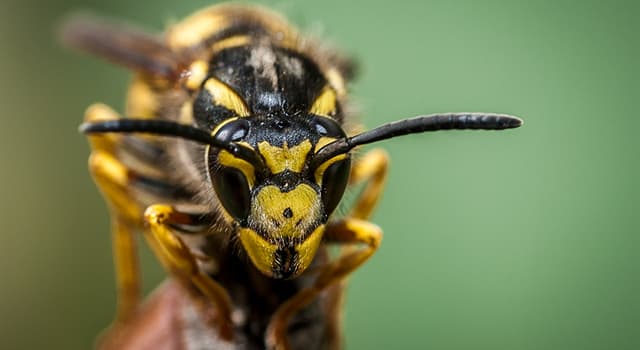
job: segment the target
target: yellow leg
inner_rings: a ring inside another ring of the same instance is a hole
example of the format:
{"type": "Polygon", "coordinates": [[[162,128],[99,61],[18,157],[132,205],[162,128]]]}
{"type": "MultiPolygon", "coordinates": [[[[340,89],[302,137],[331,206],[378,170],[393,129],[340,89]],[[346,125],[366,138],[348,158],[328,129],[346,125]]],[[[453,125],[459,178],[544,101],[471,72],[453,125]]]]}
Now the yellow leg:
{"type": "Polygon", "coordinates": [[[112,218],[112,240],[115,269],[116,273],[117,295],[117,301],[116,322],[122,322],[127,321],[134,313],[140,303],[141,295],[140,276],[136,244],[133,234],[133,229],[122,220],[117,218],[112,218]]]}
{"type": "Polygon", "coordinates": [[[286,350],[290,349],[287,337],[287,330],[289,322],[297,312],[311,303],[322,292],[328,287],[340,281],[363,264],[378,249],[382,236],[380,228],[373,224],[359,219],[348,218],[329,225],[325,234],[327,241],[342,244],[364,244],[365,246],[361,249],[346,253],[322,268],[313,286],[300,292],[280,306],[273,317],[266,334],[266,342],[269,349],[286,350]]]}
{"type": "Polygon", "coordinates": [[[214,303],[216,312],[215,324],[219,328],[221,339],[231,340],[233,336],[233,325],[231,319],[231,301],[229,295],[223,287],[200,270],[195,257],[181,239],[171,232],[170,224],[191,224],[191,216],[179,212],[167,205],[153,205],[146,210],[144,217],[147,227],[145,235],[152,249],[166,269],[180,280],[193,285],[210,301],[214,303]]]}
{"type": "MultiPolygon", "coordinates": [[[[109,120],[115,120],[120,118],[119,114],[104,104],[93,104],[85,111],[85,122],[93,122],[109,120]]],[[[108,133],[106,134],[94,134],[89,136],[89,140],[91,145],[92,150],[101,150],[113,154],[116,145],[121,137],[119,134],[108,133]]]]}
{"type": "Polygon", "coordinates": [[[363,219],[368,219],[371,215],[380,198],[385,183],[389,160],[387,153],[380,149],[375,149],[366,154],[363,158],[359,159],[354,165],[351,171],[350,183],[355,184],[364,181],[368,181],[360,196],[357,200],[348,217],[363,219]]]}
{"type": "Polygon", "coordinates": [[[141,225],[135,223],[136,214],[140,211],[130,198],[127,192],[127,169],[114,158],[105,152],[99,151],[93,151],[89,161],[90,170],[97,185],[103,194],[110,210],[114,260],[118,295],[118,302],[116,320],[123,321],[129,318],[134,312],[140,301],[140,278],[135,240],[133,233],[136,227],[141,225]]]}
{"type": "MultiPolygon", "coordinates": [[[[140,221],[140,209],[135,206],[128,193],[128,170],[112,156],[118,140],[119,135],[106,134],[89,137],[93,152],[89,160],[89,169],[98,187],[103,194],[111,212],[111,225],[114,261],[116,276],[118,306],[116,313],[116,321],[124,321],[132,316],[140,302],[140,278],[136,246],[133,232],[140,221]]],[[[113,120],[120,117],[105,105],[95,104],[88,109],[85,116],[85,121],[113,120]]]]}

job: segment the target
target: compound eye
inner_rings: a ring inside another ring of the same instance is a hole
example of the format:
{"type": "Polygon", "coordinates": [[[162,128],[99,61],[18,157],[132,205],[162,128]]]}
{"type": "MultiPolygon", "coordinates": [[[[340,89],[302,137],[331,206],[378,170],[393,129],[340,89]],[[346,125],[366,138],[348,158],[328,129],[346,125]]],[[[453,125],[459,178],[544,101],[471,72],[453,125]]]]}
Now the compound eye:
{"type": "Polygon", "coordinates": [[[327,216],[331,214],[336,208],[342,197],[346,188],[349,177],[351,161],[347,158],[336,162],[328,167],[323,174],[322,187],[322,199],[327,216]]]}
{"type": "Polygon", "coordinates": [[[250,209],[250,189],[246,178],[240,170],[230,167],[220,167],[212,178],[212,183],[215,191],[221,203],[228,213],[238,221],[242,223],[246,222],[250,209]]]}
{"type": "Polygon", "coordinates": [[[214,138],[226,144],[233,142],[237,142],[243,140],[247,135],[249,131],[250,125],[249,121],[244,118],[239,118],[230,121],[219,127],[214,136],[214,138]]]}
{"type": "Polygon", "coordinates": [[[346,136],[345,132],[337,122],[330,118],[324,117],[315,117],[315,128],[319,135],[323,137],[342,138],[346,136]]]}

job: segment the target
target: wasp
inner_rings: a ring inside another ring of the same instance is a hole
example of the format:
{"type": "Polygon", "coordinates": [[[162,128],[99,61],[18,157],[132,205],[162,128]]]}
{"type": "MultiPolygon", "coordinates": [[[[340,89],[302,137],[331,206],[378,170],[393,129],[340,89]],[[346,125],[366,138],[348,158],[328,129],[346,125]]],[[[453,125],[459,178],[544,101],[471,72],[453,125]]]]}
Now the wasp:
{"type": "Polygon", "coordinates": [[[506,129],[521,126],[522,120],[508,115],[485,113],[450,113],[420,116],[390,123],[362,132],[349,113],[347,88],[354,75],[354,64],[347,57],[303,35],[279,15],[261,7],[222,4],[207,8],[170,27],[162,37],[96,19],[76,18],[65,24],[62,37],[69,46],[101,57],[132,70],[135,74],[128,91],[125,119],[104,104],[90,105],[80,130],[87,135],[92,149],[89,170],[109,206],[118,296],[116,319],[100,343],[102,349],[339,349],[341,344],[341,306],[345,279],[377,252],[383,231],[368,220],[382,193],[389,159],[383,150],[373,150],[357,158],[353,152],[360,146],[403,135],[447,129],[506,129]],[[142,304],[135,235],[141,233],[171,278],[142,304]],[[341,215],[334,214],[348,186],[362,187],[350,208],[341,215]]]}

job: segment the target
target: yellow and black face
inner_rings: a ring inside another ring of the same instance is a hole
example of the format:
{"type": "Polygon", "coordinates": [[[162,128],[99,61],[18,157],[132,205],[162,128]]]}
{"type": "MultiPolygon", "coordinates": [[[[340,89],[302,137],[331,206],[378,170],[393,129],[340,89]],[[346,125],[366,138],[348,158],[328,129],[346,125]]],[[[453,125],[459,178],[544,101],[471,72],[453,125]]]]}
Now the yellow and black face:
{"type": "Polygon", "coordinates": [[[277,278],[292,278],[304,271],[311,263],[322,239],[326,221],[341,199],[348,181],[350,169],[350,159],[348,153],[338,155],[318,164],[311,165],[315,154],[323,146],[346,136],[338,121],[340,113],[335,90],[327,82],[314,64],[302,56],[287,50],[273,47],[242,46],[222,51],[216,58],[194,102],[193,115],[199,127],[211,130],[213,138],[225,144],[236,144],[255,154],[255,157],[238,157],[226,150],[208,147],[206,156],[210,179],[220,203],[237,227],[237,233],[244,248],[254,265],[265,274],[277,278]],[[230,62],[245,62],[238,69],[228,70],[230,62]]]}

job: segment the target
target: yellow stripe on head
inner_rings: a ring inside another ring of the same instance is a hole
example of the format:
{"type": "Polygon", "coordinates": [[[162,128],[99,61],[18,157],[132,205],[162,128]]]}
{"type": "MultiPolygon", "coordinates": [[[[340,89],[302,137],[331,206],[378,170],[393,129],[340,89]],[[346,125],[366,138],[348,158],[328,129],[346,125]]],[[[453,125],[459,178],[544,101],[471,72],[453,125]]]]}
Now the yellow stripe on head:
{"type": "Polygon", "coordinates": [[[218,155],[218,161],[222,166],[232,167],[242,172],[246,179],[250,187],[253,187],[255,183],[255,170],[252,164],[242,159],[236,157],[227,151],[225,150],[221,150],[218,155]]]}
{"type": "Polygon", "coordinates": [[[323,89],[319,96],[315,100],[310,108],[309,112],[316,115],[328,117],[332,117],[336,113],[337,105],[337,100],[336,93],[331,87],[327,85],[323,89]]]}
{"type": "Polygon", "coordinates": [[[321,186],[323,178],[324,173],[329,167],[330,166],[335,163],[346,158],[347,158],[347,154],[340,154],[326,161],[316,168],[314,175],[314,178],[317,184],[321,186]]]}
{"type": "MultiPolygon", "coordinates": [[[[338,161],[346,158],[348,156],[345,154],[340,154],[326,161],[316,168],[314,176],[316,183],[320,185],[322,181],[324,173],[328,167],[338,161]]],[[[328,137],[321,137],[315,147],[316,154],[320,149],[326,145],[335,141],[337,139],[328,137]]]]}
{"type": "Polygon", "coordinates": [[[228,86],[215,78],[210,78],[205,82],[204,87],[213,97],[213,103],[226,108],[234,113],[238,116],[243,117],[249,116],[250,114],[248,107],[240,96],[228,86]]]}
{"type": "Polygon", "coordinates": [[[250,259],[257,269],[266,275],[271,276],[273,275],[272,268],[274,264],[275,257],[275,253],[278,247],[276,245],[269,242],[252,230],[248,228],[241,228],[238,233],[240,240],[250,259]]]}
{"type": "Polygon", "coordinates": [[[337,138],[323,136],[323,137],[320,138],[316,144],[314,151],[315,152],[317,153],[320,149],[330,143],[335,141],[336,139],[337,138]]]}
{"type": "MultiPolygon", "coordinates": [[[[249,228],[241,228],[238,233],[241,243],[255,267],[267,276],[273,276],[273,272],[278,263],[276,261],[277,257],[278,245],[271,243],[249,228]]],[[[311,264],[316,254],[318,248],[322,240],[325,229],[325,225],[320,225],[313,231],[305,241],[295,246],[297,257],[291,257],[291,261],[281,262],[279,263],[291,264],[295,266],[294,275],[288,276],[288,278],[294,278],[306,270],[311,264]]]]}
{"type": "Polygon", "coordinates": [[[274,175],[288,169],[294,172],[301,172],[305,163],[307,155],[311,149],[313,147],[308,139],[297,145],[289,148],[286,143],[281,147],[273,146],[265,141],[259,143],[258,146],[259,151],[264,158],[267,166],[274,175]]]}
{"type": "Polygon", "coordinates": [[[311,263],[322,240],[325,227],[324,223],[314,230],[304,242],[296,247],[296,251],[298,252],[299,262],[301,269],[300,273],[306,269],[311,263]]]}

